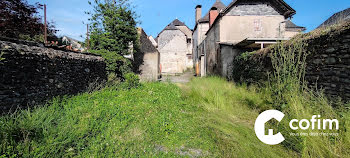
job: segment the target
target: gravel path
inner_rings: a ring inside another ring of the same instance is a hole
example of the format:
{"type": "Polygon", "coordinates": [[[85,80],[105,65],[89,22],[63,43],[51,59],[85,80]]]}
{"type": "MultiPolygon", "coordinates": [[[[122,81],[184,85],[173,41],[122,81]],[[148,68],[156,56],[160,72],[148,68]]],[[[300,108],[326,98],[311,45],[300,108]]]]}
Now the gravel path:
{"type": "Polygon", "coordinates": [[[164,76],[164,74],[160,80],[162,81],[160,82],[165,82],[180,83],[188,83],[191,79],[192,78],[194,77],[194,73],[192,71],[188,71],[184,73],[179,75],[174,75],[164,76]]]}

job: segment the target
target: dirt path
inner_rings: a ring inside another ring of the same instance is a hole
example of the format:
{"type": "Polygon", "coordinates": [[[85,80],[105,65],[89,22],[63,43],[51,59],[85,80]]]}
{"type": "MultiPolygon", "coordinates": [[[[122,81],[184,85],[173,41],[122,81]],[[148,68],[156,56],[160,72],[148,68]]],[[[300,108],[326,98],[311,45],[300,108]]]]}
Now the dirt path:
{"type": "Polygon", "coordinates": [[[187,71],[184,73],[179,75],[167,76],[163,76],[161,80],[161,82],[165,82],[180,83],[188,83],[191,79],[192,77],[193,79],[194,75],[193,71],[187,71]]]}

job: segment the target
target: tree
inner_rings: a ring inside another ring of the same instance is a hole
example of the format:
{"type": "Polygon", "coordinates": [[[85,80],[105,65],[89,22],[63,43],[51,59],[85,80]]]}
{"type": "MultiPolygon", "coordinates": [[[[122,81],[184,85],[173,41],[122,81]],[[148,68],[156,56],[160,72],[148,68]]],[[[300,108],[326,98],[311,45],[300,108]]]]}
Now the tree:
{"type": "MultiPolygon", "coordinates": [[[[0,35],[5,37],[25,39],[27,40],[34,39],[40,40],[40,36],[43,36],[44,25],[43,25],[41,16],[38,16],[38,9],[42,9],[42,5],[38,3],[31,5],[25,0],[1,0],[0,3],[0,35]]],[[[54,35],[57,31],[54,26],[50,22],[48,29],[48,34],[50,38],[58,38],[54,35]]]]}
{"type": "Polygon", "coordinates": [[[137,22],[136,20],[137,16],[130,4],[128,0],[113,0],[115,1],[107,0],[102,1],[98,0],[94,0],[94,3],[89,2],[90,5],[93,5],[94,9],[92,13],[88,12],[91,16],[90,21],[90,28],[91,32],[90,39],[90,52],[101,54],[103,56],[104,56],[107,63],[107,70],[116,72],[119,77],[123,77],[123,75],[131,70],[131,62],[122,56],[132,53],[138,49],[134,49],[137,45],[137,38],[138,38],[136,26],[137,22]],[[133,49],[130,49],[132,45],[133,49]]]}

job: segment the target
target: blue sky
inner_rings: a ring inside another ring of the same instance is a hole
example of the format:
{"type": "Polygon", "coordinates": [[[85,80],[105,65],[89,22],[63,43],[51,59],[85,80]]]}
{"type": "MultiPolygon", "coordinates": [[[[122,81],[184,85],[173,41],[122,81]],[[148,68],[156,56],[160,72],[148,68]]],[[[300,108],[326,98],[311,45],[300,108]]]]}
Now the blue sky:
{"type": "MultiPolygon", "coordinates": [[[[205,14],[216,0],[131,0],[140,18],[137,20],[141,21],[140,27],[143,27],[148,35],[156,36],[163,28],[176,18],[182,21],[191,28],[194,28],[195,6],[199,4],[203,5],[203,15],[205,14]]],[[[59,32],[58,35],[66,35],[79,40],[84,40],[86,32],[86,26],[83,22],[87,23],[89,17],[83,12],[91,10],[91,5],[90,7],[87,0],[28,0],[28,2],[32,4],[36,2],[47,4],[47,13],[49,21],[54,21],[59,32]],[[80,37],[82,34],[83,38],[80,37]]],[[[350,7],[350,0],[285,0],[290,6],[296,10],[297,14],[293,17],[292,21],[298,25],[306,27],[308,32],[314,29],[336,12],[343,10],[350,7]]],[[[228,5],[233,0],[221,0],[224,4],[228,5]]]]}

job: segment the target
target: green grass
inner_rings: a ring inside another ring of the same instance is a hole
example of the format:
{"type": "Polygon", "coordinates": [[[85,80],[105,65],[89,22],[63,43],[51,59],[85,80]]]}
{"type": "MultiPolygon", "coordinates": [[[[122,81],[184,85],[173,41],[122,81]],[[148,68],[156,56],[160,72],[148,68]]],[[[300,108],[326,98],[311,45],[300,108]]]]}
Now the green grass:
{"type": "Polygon", "coordinates": [[[198,120],[193,118],[193,113],[199,110],[186,103],[181,96],[181,90],[175,85],[155,83],[148,83],[136,89],[124,90],[122,89],[108,88],[89,94],[88,93],[61,100],[55,100],[48,106],[36,108],[33,112],[27,111],[22,111],[11,116],[0,117],[0,121],[1,153],[5,156],[9,156],[14,155],[28,157],[68,157],[72,156],[85,157],[95,156],[98,157],[113,157],[118,156],[123,157],[150,156],[165,157],[182,155],[191,155],[197,152],[203,155],[211,156],[215,153],[209,153],[209,149],[215,147],[207,132],[202,133],[198,120]]]}
{"type": "MultiPolygon", "coordinates": [[[[287,143],[274,146],[265,145],[256,138],[254,131],[254,121],[260,112],[274,107],[271,98],[271,93],[267,90],[244,86],[239,86],[216,77],[208,78],[197,78],[186,84],[175,85],[166,83],[145,83],[138,87],[127,90],[116,86],[105,88],[99,91],[81,94],[76,96],[53,100],[50,105],[38,107],[31,111],[25,110],[11,115],[0,117],[0,157],[9,157],[13,156],[26,157],[346,157],[349,147],[349,132],[342,131],[342,136],[332,141],[328,138],[308,138],[294,141],[291,143],[302,144],[298,151],[287,143]]],[[[300,98],[294,98],[295,100],[291,109],[306,114],[312,109],[301,106],[308,101],[300,98]]],[[[343,129],[349,128],[345,123],[349,124],[350,118],[348,113],[344,112],[338,117],[343,120],[343,129]]],[[[322,109],[313,108],[317,111],[322,109]]],[[[307,103],[317,103],[312,101],[307,103]]]]}
{"type": "Polygon", "coordinates": [[[210,128],[215,134],[216,145],[222,153],[221,157],[289,157],[299,155],[295,152],[287,149],[280,145],[275,146],[271,146],[264,144],[255,136],[254,125],[255,120],[262,109],[269,109],[270,103],[264,98],[269,96],[262,93],[258,93],[255,88],[249,88],[245,86],[237,86],[224,80],[224,79],[216,77],[209,77],[211,78],[200,79],[196,78],[191,83],[184,87],[185,94],[192,104],[204,109],[205,111],[201,118],[206,126],[210,128]]]}

